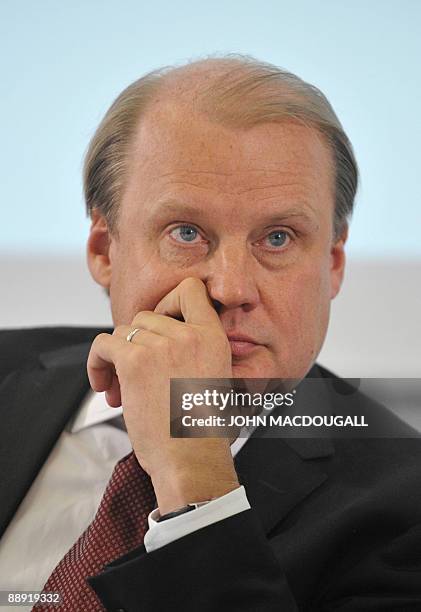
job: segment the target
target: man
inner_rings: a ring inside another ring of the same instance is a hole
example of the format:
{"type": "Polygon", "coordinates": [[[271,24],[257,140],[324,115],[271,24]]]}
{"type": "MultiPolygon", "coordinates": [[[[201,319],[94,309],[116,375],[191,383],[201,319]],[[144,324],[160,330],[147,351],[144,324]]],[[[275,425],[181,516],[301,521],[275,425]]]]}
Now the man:
{"type": "MultiPolygon", "coordinates": [[[[85,194],[92,222],[87,251],[91,276],[109,293],[115,330],[56,330],[3,333],[4,377],[1,402],[8,436],[2,455],[6,485],[0,558],[2,589],[31,589],[62,594],[64,610],[380,610],[421,610],[420,498],[421,446],[414,432],[393,421],[404,440],[283,440],[268,437],[265,428],[257,428],[249,439],[205,438],[170,438],[169,380],[173,378],[305,378],[330,376],[314,364],[326,334],[330,302],[337,294],[343,280],[348,224],[357,185],[357,170],[351,146],[328,101],[318,90],[286,72],[248,58],[230,57],[196,62],[180,68],[155,72],[132,84],[112,105],[91,142],[85,165],[85,194]],[[100,396],[89,395],[83,371],[85,361],[91,386],[116,410],[92,405],[100,396]],[[134,453],[117,466],[106,489],[114,464],[133,449],[134,453]],[[117,420],[122,405],[124,425],[117,420]],[[113,507],[116,487],[121,497],[113,507]]],[[[354,392],[353,406],[391,419],[380,407],[354,392]]],[[[341,411],[340,401],[328,389],[318,400],[321,407],[341,411]]]]}

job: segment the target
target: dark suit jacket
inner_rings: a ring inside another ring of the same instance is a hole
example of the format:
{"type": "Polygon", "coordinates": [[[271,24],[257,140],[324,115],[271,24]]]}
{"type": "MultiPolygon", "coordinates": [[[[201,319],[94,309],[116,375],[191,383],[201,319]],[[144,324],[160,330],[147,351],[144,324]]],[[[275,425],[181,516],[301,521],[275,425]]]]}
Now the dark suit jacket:
{"type": "MultiPolygon", "coordinates": [[[[245,486],[252,509],[206,527],[150,553],[142,546],[107,566],[101,574],[89,580],[107,610],[118,610],[150,612],[180,610],[187,612],[241,611],[288,612],[295,610],[329,611],[421,610],[421,441],[409,428],[396,421],[396,430],[413,438],[385,439],[292,439],[288,441],[266,437],[265,429],[258,429],[234,459],[239,478],[245,486]]],[[[0,334],[0,399],[2,438],[0,457],[0,536],[4,531],[70,417],[78,407],[88,388],[85,365],[90,343],[100,329],[49,328],[38,330],[5,331],[0,334]]],[[[351,394],[357,410],[394,420],[382,407],[357,392],[351,394]]],[[[340,412],[337,395],[328,391],[323,401],[331,404],[332,411],[340,412]]],[[[331,375],[317,366],[311,373],[326,377],[331,375]]]]}

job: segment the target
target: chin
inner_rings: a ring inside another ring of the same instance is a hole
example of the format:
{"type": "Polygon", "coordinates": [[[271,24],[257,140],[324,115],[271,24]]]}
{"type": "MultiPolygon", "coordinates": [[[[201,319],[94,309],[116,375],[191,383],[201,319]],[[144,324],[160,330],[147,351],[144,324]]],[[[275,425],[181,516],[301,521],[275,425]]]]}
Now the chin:
{"type": "Polygon", "coordinates": [[[233,378],[272,378],[276,377],[273,366],[264,366],[256,361],[245,359],[247,360],[233,360],[232,365],[233,378]]]}
{"type": "Polygon", "coordinates": [[[299,381],[304,378],[314,362],[303,359],[293,361],[285,356],[282,357],[282,365],[261,354],[255,358],[237,359],[232,359],[232,368],[233,378],[246,378],[277,379],[299,381]]]}

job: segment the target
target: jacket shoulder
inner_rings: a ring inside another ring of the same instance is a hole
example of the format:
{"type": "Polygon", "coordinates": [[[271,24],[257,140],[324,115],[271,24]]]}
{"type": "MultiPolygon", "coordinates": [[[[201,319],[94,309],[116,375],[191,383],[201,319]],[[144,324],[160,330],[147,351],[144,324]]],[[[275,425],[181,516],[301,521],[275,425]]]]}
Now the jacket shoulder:
{"type": "Polygon", "coordinates": [[[404,438],[414,438],[421,439],[421,433],[408,424],[400,414],[402,406],[398,405],[391,407],[383,405],[374,398],[359,389],[361,379],[347,379],[341,378],[318,364],[319,373],[327,382],[330,388],[330,397],[333,412],[339,414],[362,415],[366,416],[370,426],[368,430],[371,434],[366,437],[397,439],[404,438]]]}
{"type": "Polygon", "coordinates": [[[89,342],[92,342],[96,335],[102,332],[111,332],[110,328],[104,328],[63,326],[61,327],[50,327],[7,329],[0,330],[0,373],[2,378],[10,371],[24,367],[32,362],[37,361],[40,354],[44,352],[61,348],[67,346],[89,342]]]}

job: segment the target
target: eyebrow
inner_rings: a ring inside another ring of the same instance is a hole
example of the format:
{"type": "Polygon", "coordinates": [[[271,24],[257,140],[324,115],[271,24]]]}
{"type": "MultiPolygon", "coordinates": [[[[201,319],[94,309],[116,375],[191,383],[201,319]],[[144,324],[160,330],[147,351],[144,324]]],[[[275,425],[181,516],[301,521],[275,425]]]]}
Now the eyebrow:
{"type": "Polygon", "coordinates": [[[207,209],[201,209],[195,206],[173,200],[168,200],[166,201],[159,201],[155,207],[152,213],[153,218],[157,217],[158,218],[173,214],[191,217],[203,216],[207,216],[207,209]]]}
{"type": "MultiPolygon", "coordinates": [[[[212,219],[216,216],[205,208],[200,208],[181,202],[174,200],[168,200],[166,201],[160,201],[151,215],[153,220],[158,220],[173,215],[180,216],[180,220],[184,217],[191,219],[212,219]]],[[[316,216],[311,207],[305,204],[300,206],[293,206],[278,212],[271,211],[266,215],[262,217],[262,221],[268,224],[273,224],[295,217],[300,218],[305,222],[314,226],[318,229],[319,225],[316,216]]]]}

